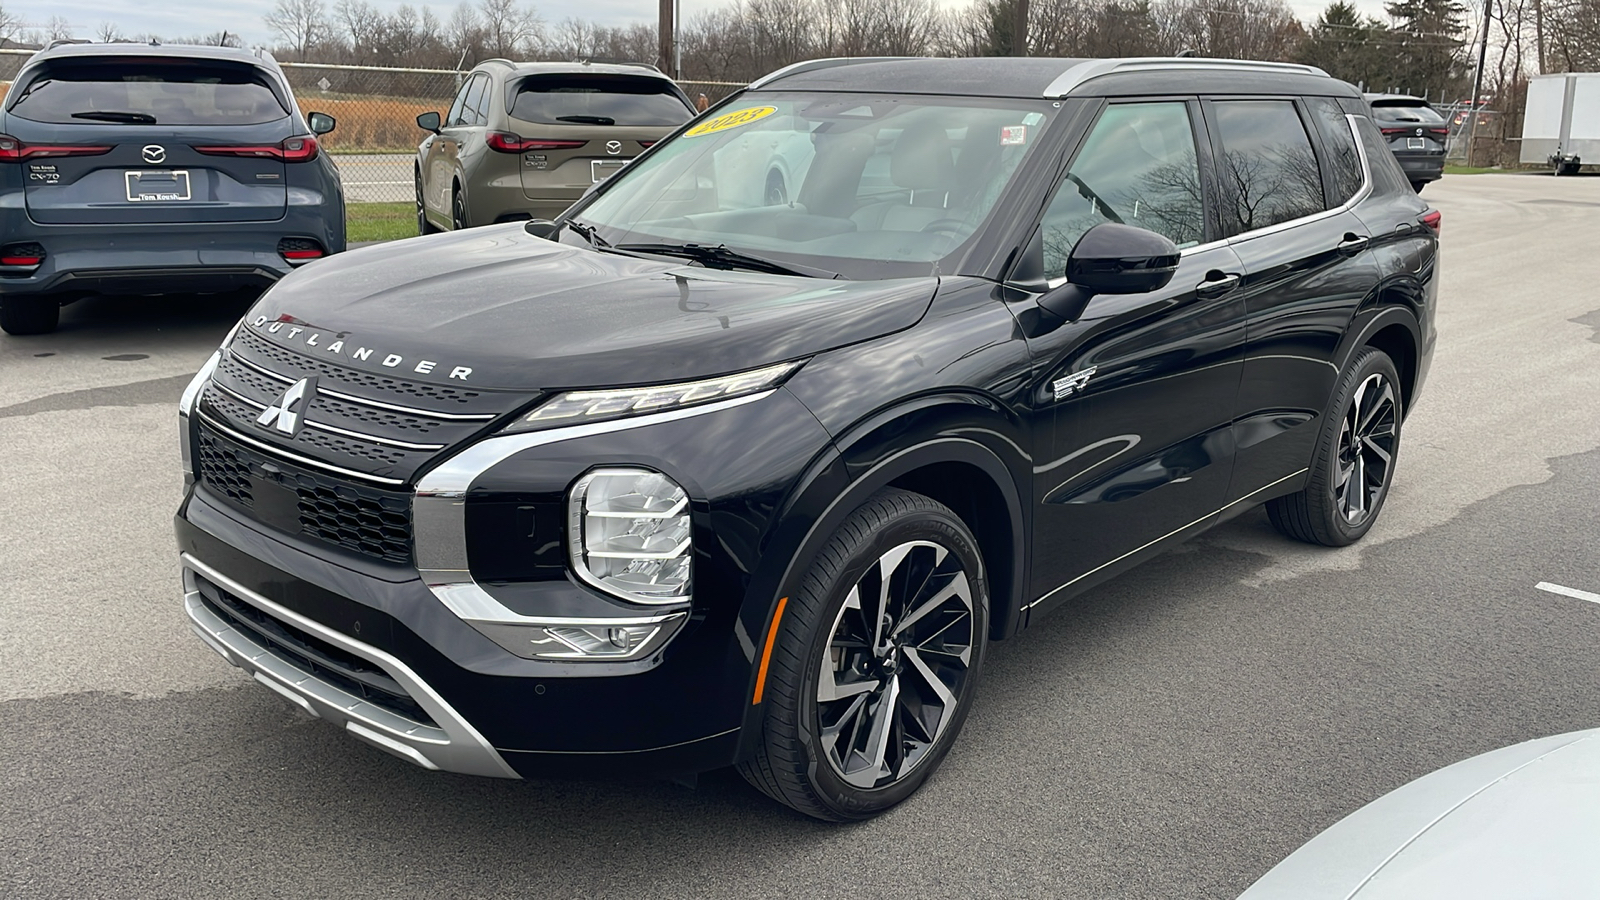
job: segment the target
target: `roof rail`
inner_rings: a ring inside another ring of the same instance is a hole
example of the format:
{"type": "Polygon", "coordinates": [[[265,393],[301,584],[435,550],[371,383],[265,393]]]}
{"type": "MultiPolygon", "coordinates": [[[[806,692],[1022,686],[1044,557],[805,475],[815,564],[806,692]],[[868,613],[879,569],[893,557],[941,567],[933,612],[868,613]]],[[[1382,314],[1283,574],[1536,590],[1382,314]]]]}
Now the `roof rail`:
{"type": "Polygon", "coordinates": [[[573,63],[585,65],[596,64],[614,65],[645,68],[657,72],[661,72],[659,67],[651,63],[617,58],[597,57],[584,57],[572,60],[573,63]]]}
{"type": "Polygon", "coordinates": [[[1330,77],[1324,70],[1313,66],[1289,63],[1195,57],[1152,57],[1144,58],[1110,59],[1085,61],[1069,68],[1048,85],[1042,95],[1047,98],[1061,98],[1088,81],[1116,73],[1148,71],[1179,71],[1183,70],[1208,71],[1270,72],[1330,77]]]}
{"type": "Polygon", "coordinates": [[[780,79],[807,72],[857,64],[909,60],[919,57],[890,56],[878,57],[850,57],[815,59],[792,64],[761,77],[748,85],[747,89],[752,90],[764,87],[780,79]]]}
{"type": "Polygon", "coordinates": [[[58,38],[50,40],[43,50],[48,50],[53,49],[59,46],[85,44],[91,43],[91,41],[86,39],[66,38],[58,38]]]}
{"type": "Polygon", "coordinates": [[[517,63],[505,58],[492,58],[480,61],[477,65],[483,65],[493,63],[505,65],[514,69],[517,63]]]}

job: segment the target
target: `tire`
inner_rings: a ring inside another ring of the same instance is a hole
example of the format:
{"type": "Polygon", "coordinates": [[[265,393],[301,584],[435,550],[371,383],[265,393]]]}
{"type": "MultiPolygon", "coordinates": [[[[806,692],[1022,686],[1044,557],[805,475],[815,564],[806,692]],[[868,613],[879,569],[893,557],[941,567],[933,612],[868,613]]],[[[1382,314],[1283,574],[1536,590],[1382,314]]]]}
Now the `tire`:
{"type": "Polygon", "coordinates": [[[762,733],[754,756],[738,768],[751,785],[801,813],[829,822],[872,818],[910,796],[929,778],[956,739],[974,695],[987,641],[989,597],[977,544],[966,525],[950,509],[923,495],[885,488],[852,513],[816,556],[798,591],[785,603],[764,684],[762,733]]]}
{"type": "Polygon", "coordinates": [[[786,183],[783,174],[778,169],[774,169],[769,172],[763,194],[764,205],[771,206],[785,205],[788,201],[786,183]]]}
{"type": "Polygon", "coordinates": [[[427,218],[422,179],[419,168],[415,172],[415,196],[418,231],[419,235],[429,235],[439,231],[427,218]]]}
{"type": "Polygon", "coordinates": [[[1267,512],[1274,527],[1286,536],[1309,543],[1335,547],[1348,545],[1364,537],[1379,515],[1393,480],[1401,436],[1402,414],[1397,371],[1389,356],[1368,346],[1357,353],[1339,383],[1319,437],[1305,488],[1298,493],[1268,501],[1267,512]],[[1358,445],[1351,436],[1361,437],[1358,445]]]}
{"type": "Polygon", "coordinates": [[[60,301],[52,297],[19,297],[0,300],[0,329],[9,334],[18,336],[44,334],[54,331],[58,328],[61,306],[60,301]]]}
{"type": "Polygon", "coordinates": [[[458,186],[452,193],[452,229],[456,231],[464,230],[469,227],[465,199],[458,186]]]}

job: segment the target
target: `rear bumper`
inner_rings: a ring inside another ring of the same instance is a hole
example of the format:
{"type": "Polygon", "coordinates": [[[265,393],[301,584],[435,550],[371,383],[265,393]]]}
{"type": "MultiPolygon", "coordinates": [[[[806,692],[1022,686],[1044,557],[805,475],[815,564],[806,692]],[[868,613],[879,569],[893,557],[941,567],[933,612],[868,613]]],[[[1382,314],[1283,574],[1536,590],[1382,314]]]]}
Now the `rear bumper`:
{"type": "Polygon", "coordinates": [[[1444,155],[1440,153],[1415,153],[1395,152],[1394,155],[1408,179],[1412,181],[1431,181],[1441,179],[1444,165],[1444,155]]]}

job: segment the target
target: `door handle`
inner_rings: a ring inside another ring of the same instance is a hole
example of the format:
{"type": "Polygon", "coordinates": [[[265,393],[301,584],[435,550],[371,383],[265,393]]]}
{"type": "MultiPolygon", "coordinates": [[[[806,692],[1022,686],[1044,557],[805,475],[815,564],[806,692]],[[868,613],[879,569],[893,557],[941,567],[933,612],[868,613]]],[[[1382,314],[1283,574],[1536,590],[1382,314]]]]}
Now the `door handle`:
{"type": "Polygon", "coordinates": [[[1218,271],[1208,273],[1206,280],[1196,286],[1195,291],[1197,296],[1203,299],[1209,299],[1221,296],[1234,290],[1239,284],[1242,277],[1236,273],[1222,273],[1218,271]]]}
{"type": "Polygon", "coordinates": [[[1335,247],[1339,253],[1353,256],[1366,248],[1370,241],[1368,237],[1351,233],[1346,233],[1343,240],[1335,247]]]}

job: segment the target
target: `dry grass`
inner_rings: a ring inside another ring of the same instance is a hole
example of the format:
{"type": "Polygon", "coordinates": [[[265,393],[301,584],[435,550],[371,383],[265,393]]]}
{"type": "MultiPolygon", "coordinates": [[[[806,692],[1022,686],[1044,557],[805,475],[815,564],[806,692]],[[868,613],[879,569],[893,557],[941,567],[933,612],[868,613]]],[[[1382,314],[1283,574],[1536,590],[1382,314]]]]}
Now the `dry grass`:
{"type": "Polygon", "coordinates": [[[360,96],[340,98],[320,97],[298,101],[303,112],[317,111],[332,115],[337,123],[336,130],[320,139],[324,147],[333,152],[413,152],[426,134],[416,125],[415,119],[421,113],[435,111],[443,113],[449,102],[360,96]]]}

